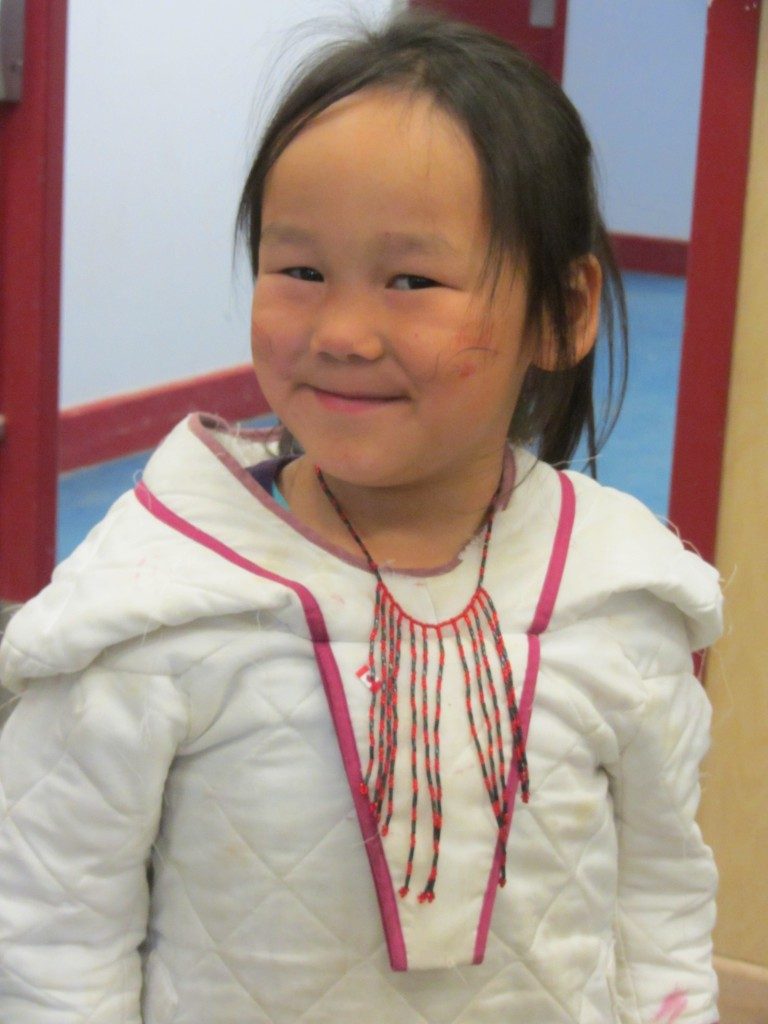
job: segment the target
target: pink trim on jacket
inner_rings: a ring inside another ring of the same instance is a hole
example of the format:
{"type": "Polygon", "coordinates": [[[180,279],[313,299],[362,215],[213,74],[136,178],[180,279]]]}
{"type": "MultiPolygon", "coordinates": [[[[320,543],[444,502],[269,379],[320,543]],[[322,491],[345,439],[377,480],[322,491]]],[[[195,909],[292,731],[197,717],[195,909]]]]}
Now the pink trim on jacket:
{"type": "MultiPolygon", "coordinates": [[[[370,568],[365,558],[358,553],[353,553],[327,540],[312,528],[306,525],[293,513],[276,502],[215,436],[215,433],[233,434],[233,430],[227,422],[209,414],[193,414],[189,420],[189,430],[261,504],[309,542],[349,565],[367,572],[370,568]]],[[[495,503],[498,510],[506,508],[511,498],[516,480],[515,460],[511,448],[507,446],[505,450],[498,498],[495,503]]],[[[447,563],[433,568],[401,567],[396,570],[398,575],[419,578],[437,577],[452,571],[460,564],[463,553],[459,553],[447,563]]],[[[279,428],[238,429],[235,434],[240,438],[265,444],[279,440],[279,428]]]]}
{"type": "Polygon", "coordinates": [[[163,523],[242,569],[264,579],[281,584],[294,592],[300,601],[309,628],[316,660],[319,668],[341,752],[344,765],[373,877],[392,969],[400,971],[407,971],[407,956],[394,889],[377,824],[368,802],[360,792],[359,783],[362,771],[340,673],[332,653],[323,614],[313,595],[301,584],[266,570],[178,515],[151,493],[144,483],[140,481],[134,492],[139,502],[154,516],[163,523]]]}
{"type": "MultiPolygon", "coordinates": [[[[523,736],[527,740],[540,661],[540,635],[548,627],[555,605],[566,563],[575,516],[575,491],[572,482],[565,474],[558,472],[561,490],[561,502],[559,518],[548,567],[532,623],[527,632],[528,650],[527,664],[519,711],[523,736]]],[[[475,940],[473,963],[480,964],[484,958],[493,910],[498,889],[503,853],[502,843],[498,841],[489,876],[475,940]]],[[[508,833],[512,824],[518,787],[518,774],[517,765],[513,759],[508,778],[506,793],[506,802],[509,809],[508,833]]]]}

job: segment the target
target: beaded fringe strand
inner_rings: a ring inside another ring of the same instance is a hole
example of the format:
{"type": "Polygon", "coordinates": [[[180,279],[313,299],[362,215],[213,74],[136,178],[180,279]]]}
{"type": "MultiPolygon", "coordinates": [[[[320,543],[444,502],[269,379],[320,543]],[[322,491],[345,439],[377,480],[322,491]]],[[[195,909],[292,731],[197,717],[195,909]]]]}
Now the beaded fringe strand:
{"type": "Polygon", "coordinates": [[[373,621],[370,633],[367,665],[361,671],[371,690],[368,718],[368,763],[360,785],[361,794],[368,799],[382,836],[387,836],[394,808],[395,770],[398,747],[399,715],[398,700],[404,641],[407,645],[410,734],[411,801],[409,847],[400,897],[409,894],[413,875],[420,789],[418,755],[420,734],[432,823],[432,859],[426,883],[418,896],[419,903],[431,902],[435,897],[443,817],[440,757],[440,727],[446,639],[454,639],[462,670],[467,718],[487,795],[498,829],[498,838],[502,851],[499,885],[506,881],[506,848],[509,826],[502,704],[494,677],[493,659],[500,669],[504,703],[512,739],[512,754],[524,803],[529,801],[529,779],[524,737],[514,687],[512,670],[493,601],[483,584],[493,522],[494,500],[487,515],[477,587],[471,599],[461,614],[439,623],[420,622],[401,607],[383,580],[379,568],[317,468],[317,477],[326,496],[360,549],[376,579],[373,621]],[[437,643],[436,669],[430,672],[430,637],[437,643]],[[430,716],[430,688],[434,691],[430,716]]]}

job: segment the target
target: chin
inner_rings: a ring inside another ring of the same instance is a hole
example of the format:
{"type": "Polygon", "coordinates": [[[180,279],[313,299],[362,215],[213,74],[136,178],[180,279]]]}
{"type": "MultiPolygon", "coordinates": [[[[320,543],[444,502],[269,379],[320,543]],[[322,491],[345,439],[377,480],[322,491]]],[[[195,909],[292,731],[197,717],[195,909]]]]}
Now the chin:
{"type": "Polygon", "coordinates": [[[323,470],[325,475],[348,484],[361,487],[395,487],[412,482],[419,475],[414,472],[409,474],[405,467],[393,465],[364,453],[357,455],[350,453],[341,454],[337,451],[331,452],[312,452],[311,447],[306,452],[309,459],[323,470]]]}

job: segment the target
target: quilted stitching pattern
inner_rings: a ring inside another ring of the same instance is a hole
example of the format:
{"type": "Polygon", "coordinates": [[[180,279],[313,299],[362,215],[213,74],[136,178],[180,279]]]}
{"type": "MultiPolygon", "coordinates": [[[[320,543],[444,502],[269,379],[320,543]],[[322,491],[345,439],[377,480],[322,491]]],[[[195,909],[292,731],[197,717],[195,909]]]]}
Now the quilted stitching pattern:
{"type": "Polygon", "coordinates": [[[173,752],[187,725],[175,691],[166,679],[129,677],[120,681],[97,667],[81,679],[53,681],[35,688],[19,704],[0,737],[1,814],[0,819],[0,1018],[20,1022],[112,1024],[137,1021],[140,965],[136,949],[145,932],[147,897],[143,861],[157,826],[163,784],[173,752]]]}
{"type": "MultiPolygon", "coordinates": [[[[158,851],[158,888],[170,886],[175,905],[179,887],[186,894],[187,910],[179,930],[201,942],[203,949],[184,961],[183,978],[207,977],[213,959],[242,995],[237,1001],[229,991],[233,1021],[256,1001],[266,1020],[316,1021],[339,1018],[339,1011],[365,996],[368,1013],[375,1004],[386,1015],[376,1019],[434,1022],[478,1019],[478,988],[508,992],[510,975],[518,975],[517,989],[531,989],[530,999],[540,999],[541,977],[536,978],[534,965],[521,965],[513,944],[495,932],[482,978],[475,967],[450,972],[454,984],[440,985],[446,990],[443,1011],[434,1005],[434,985],[427,984],[429,972],[396,976],[389,970],[369,875],[361,850],[357,824],[351,817],[345,781],[340,779],[336,814],[329,813],[326,789],[319,838],[303,816],[299,830],[291,832],[284,844],[273,844],[267,851],[253,832],[252,812],[241,817],[224,810],[232,795],[223,793],[211,799],[218,842],[244,861],[243,880],[249,887],[248,903],[235,905],[227,928],[212,934],[198,923],[201,916],[210,917],[210,908],[200,904],[201,886],[192,894],[184,887],[183,874],[172,853],[161,845],[158,851]],[[295,945],[298,932],[307,948],[323,949],[334,970],[315,974],[310,966],[298,974],[288,964],[287,1002],[262,998],[254,965],[253,937],[261,937],[264,976],[274,978],[281,952],[295,945]],[[350,844],[357,848],[357,862],[350,871],[350,844]],[[382,1001],[370,1004],[371,989],[381,991],[382,1001]],[[291,922],[294,930],[281,934],[281,923],[291,922]]],[[[315,678],[311,691],[280,709],[264,692],[249,701],[251,714],[270,725],[259,739],[260,728],[252,730],[257,739],[248,757],[256,767],[278,748],[290,748],[298,777],[308,778],[329,772],[329,754],[338,759],[328,727],[327,708],[315,678]],[[315,738],[318,728],[326,733],[322,744],[315,738]]],[[[184,782],[198,795],[209,788],[207,771],[200,764],[184,782]]],[[[561,1006],[555,1019],[577,1019],[561,1006]]],[[[156,923],[163,930],[163,900],[156,923]]],[[[192,991],[191,1005],[204,994],[192,991]]],[[[311,809],[311,799],[301,809],[311,809]]]]}
{"type": "MultiPolygon", "coordinates": [[[[647,1024],[672,984],[689,990],[688,1009],[678,1024],[708,1024],[713,1017],[707,939],[711,919],[712,868],[691,821],[700,730],[679,727],[702,713],[701,693],[683,671],[688,649],[683,627],[658,598],[614,591],[599,557],[618,500],[586,484],[577,486],[585,500],[563,614],[543,645],[542,671],[529,741],[533,802],[517,806],[509,851],[510,882],[499,896],[483,965],[395,974],[389,970],[376,901],[326,705],[300,618],[279,586],[256,586],[209,553],[190,550],[126,501],[63,575],[53,605],[36,605],[22,623],[59,624],[42,658],[4,648],[17,685],[24,663],[33,675],[53,648],[66,652],[71,626],[78,638],[71,671],[88,662],[87,642],[126,627],[119,602],[100,613],[112,579],[118,591],[131,581],[135,639],[119,631],[118,644],[81,675],[37,684],[26,693],[0,741],[0,1018],[23,1024],[139,1024],[140,961],[135,949],[145,927],[144,859],[152,852],[155,867],[144,1024],[251,1024],[325,1024],[374,1019],[382,1024],[482,1024],[511,1019],[543,1024],[647,1024]],[[650,887],[634,864],[647,857],[644,819],[670,815],[680,828],[673,843],[651,834],[657,872],[650,887]],[[659,914],[652,897],[661,882],[681,894],[673,913],[659,914]],[[129,532],[152,564],[127,565],[120,530],[129,532]],[[609,986],[617,921],[618,994],[609,986]],[[659,775],[683,780],[678,788],[648,786],[659,775]],[[616,837],[610,802],[615,801],[622,825],[616,837]],[[71,617],[78,601],[92,619],[71,617]],[[661,728],[674,704],[673,729],[661,728]],[[617,841],[624,859],[617,875],[617,841]]],[[[237,547],[253,541],[253,496],[181,427],[151,471],[200,508],[203,521],[237,547]],[[190,478],[199,483],[200,494],[188,495],[190,478]]],[[[633,573],[661,596],[707,618],[696,634],[711,636],[714,617],[710,580],[628,505],[626,516],[637,515],[634,548],[616,535],[618,590],[633,573]],[[636,536],[648,543],[650,570],[636,568],[644,551],[636,536]]],[[[493,565],[493,593],[512,591],[503,618],[524,630],[549,540],[546,470],[524,477],[532,504],[541,499],[541,536],[511,519],[505,543],[522,545],[514,562],[523,575],[508,589],[503,564],[493,565]]],[[[365,637],[353,569],[332,603],[339,637],[365,637]]],[[[427,617],[435,618],[453,586],[440,577],[422,587],[427,617]]],[[[326,594],[327,556],[317,552],[308,579],[326,594]]],[[[275,548],[292,560],[298,543],[281,525],[275,548]]],[[[468,746],[454,768],[478,765],[468,746]]]]}
{"type": "MultiPolygon", "coordinates": [[[[241,805],[226,789],[211,793],[209,769],[182,755],[176,764],[194,805],[210,793],[217,842],[242,864],[233,882],[247,888],[247,900],[235,901],[225,927],[210,933],[210,920],[222,925],[218,893],[207,903],[207,886],[198,884],[191,893],[182,880],[195,866],[177,863],[173,850],[158,846],[158,941],[174,977],[202,979],[206,992],[211,971],[222,979],[222,1008],[231,1005],[233,1022],[257,1005],[264,1021],[336,1021],[353,1006],[376,1007],[377,1020],[442,1023],[491,1019],[498,999],[506,1000],[512,990],[535,1021],[604,1023],[613,1011],[604,976],[610,956],[610,939],[591,942],[579,933],[563,948],[563,922],[594,917],[595,906],[603,905],[609,932],[612,909],[612,826],[597,802],[583,801],[576,814],[587,821],[587,841],[579,845],[556,824],[564,822],[556,803],[572,788],[572,766],[594,751],[594,744],[572,734],[569,746],[559,745],[558,760],[543,759],[533,748],[537,797],[525,810],[520,806],[509,860],[516,874],[497,907],[485,965],[451,970],[439,983],[442,999],[436,1006],[431,971],[399,976],[389,971],[371,884],[343,779],[334,772],[338,758],[323,696],[311,671],[297,685],[295,698],[276,682],[272,689],[241,682],[255,725],[247,731],[253,739],[241,771],[248,778],[248,761],[256,773],[281,750],[290,749],[297,778],[323,779],[333,772],[334,788],[322,787],[324,812],[311,824],[318,797],[311,793],[300,806],[297,829],[286,821],[283,842],[268,844],[253,826],[253,809],[244,798],[241,805]],[[165,899],[170,900],[178,917],[178,890],[185,891],[186,906],[174,931],[194,938],[198,950],[183,958],[163,946],[165,899]],[[298,935],[309,950],[322,948],[328,967],[309,962],[298,975],[291,964],[280,966],[281,951],[295,947],[298,935]],[[524,880],[542,872],[551,892],[546,903],[524,880]],[[553,978],[552,959],[571,965],[572,978],[553,978]],[[591,986],[583,984],[591,975],[599,979],[591,986]]],[[[561,740],[544,687],[539,728],[561,740]]],[[[192,838],[173,828],[175,786],[169,787],[166,823],[177,836],[176,846],[190,847],[192,838]]],[[[285,798],[275,778],[265,787],[277,801],[285,798]]],[[[192,1005],[205,996],[193,986],[182,997],[192,1005]]],[[[222,863],[208,848],[196,851],[204,862],[222,863]]],[[[580,708],[574,713],[571,725],[583,726],[580,708]]]]}

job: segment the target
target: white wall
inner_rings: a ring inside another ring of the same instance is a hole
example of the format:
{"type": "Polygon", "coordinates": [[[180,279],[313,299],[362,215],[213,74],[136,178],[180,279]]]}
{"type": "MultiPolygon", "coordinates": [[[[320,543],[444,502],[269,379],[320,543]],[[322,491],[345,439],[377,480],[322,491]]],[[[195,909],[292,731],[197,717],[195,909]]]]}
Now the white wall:
{"type": "Polygon", "coordinates": [[[564,85],[585,120],[597,152],[602,175],[604,207],[610,230],[624,233],[683,239],[689,239],[708,0],[569,0],[564,85]]]}
{"type": "Polygon", "coordinates": [[[289,38],[293,60],[309,45],[315,45],[322,29],[297,39],[289,30],[313,18],[348,19],[351,11],[362,12],[367,20],[391,9],[393,0],[219,0],[214,4],[172,0],[132,0],[128,3],[70,0],[68,30],[60,405],[66,407],[247,362],[249,282],[243,260],[237,276],[232,274],[232,233],[237,202],[270,86],[273,92],[290,68],[290,58],[279,60],[289,38]]]}
{"type": "MultiPolygon", "coordinates": [[[[238,196],[268,98],[303,47],[316,43],[317,32],[294,38],[289,58],[279,59],[292,28],[313,18],[343,18],[353,10],[373,19],[404,0],[218,0],[217,4],[170,0],[69,0],[60,405],[67,407],[248,362],[249,278],[243,260],[232,274],[232,230],[238,196]]],[[[593,134],[603,170],[609,227],[622,232],[684,238],[688,237],[707,0],[570,0],[564,82],[593,134]]]]}

